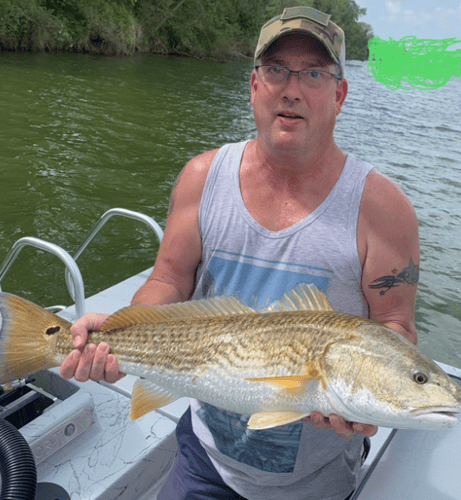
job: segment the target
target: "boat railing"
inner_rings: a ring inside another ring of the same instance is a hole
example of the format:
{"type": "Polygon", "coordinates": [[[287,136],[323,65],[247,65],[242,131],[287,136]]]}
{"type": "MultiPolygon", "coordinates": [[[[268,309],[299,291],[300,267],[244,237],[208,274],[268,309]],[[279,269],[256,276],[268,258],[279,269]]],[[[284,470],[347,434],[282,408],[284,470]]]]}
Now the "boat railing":
{"type": "MultiPolygon", "coordinates": [[[[85,314],[85,308],[84,303],[85,299],[84,284],[80,270],[76,262],[81,255],[107,222],[115,216],[121,216],[140,221],[150,227],[157,237],[160,243],[163,237],[163,231],[157,222],[149,216],[141,213],[121,208],[113,208],[104,213],[75,253],[73,257],[65,250],[56,244],[34,237],[24,237],[16,241],[0,267],[0,292],[1,290],[1,282],[24,247],[31,246],[48,252],[59,258],[65,265],[65,277],[68,290],[71,297],[75,303],[75,311],[78,318],[85,314]]],[[[65,308],[67,306],[51,306],[46,309],[56,312],[65,308]]]]}
{"type": "MultiPolygon", "coordinates": [[[[77,315],[79,317],[85,314],[84,302],[85,296],[83,279],[80,271],[75,261],[68,252],[56,244],[34,237],[23,237],[15,242],[0,267],[0,292],[1,290],[1,283],[6,274],[9,270],[20,253],[26,246],[31,246],[50,253],[59,258],[66,265],[66,272],[72,285],[72,289],[74,293],[73,298],[77,315]]],[[[55,311],[64,308],[64,306],[54,306],[48,309],[55,311]]]]}
{"type": "MultiPolygon", "coordinates": [[[[157,222],[152,218],[142,213],[120,208],[113,208],[104,213],[90,232],[85,240],[77,250],[73,257],[74,261],[78,259],[101,230],[106,223],[112,218],[116,216],[121,216],[143,222],[155,233],[160,243],[163,237],[163,231],[157,222]]],[[[75,292],[73,288],[73,282],[71,279],[70,273],[66,268],[66,279],[67,287],[72,298],[75,300],[75,292]]]]}

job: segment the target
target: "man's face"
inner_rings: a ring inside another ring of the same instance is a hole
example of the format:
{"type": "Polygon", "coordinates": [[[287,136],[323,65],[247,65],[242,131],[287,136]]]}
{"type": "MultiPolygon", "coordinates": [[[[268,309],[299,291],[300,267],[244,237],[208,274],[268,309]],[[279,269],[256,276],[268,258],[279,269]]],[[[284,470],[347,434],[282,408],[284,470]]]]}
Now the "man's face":
{"type": "MultiPolygon", "coordinates": [[[[347,94],[347,80],[338,81],[329,76],[320,88],[311,88],[299,81],[298,76],[291,74],[287,82],[281,85],[272,85],[262,80],[259,70],[252,73],[251,82],[251,102],[253,106],[255,120],[258,131],[258,137],[262,142],[263,147],[289,153],[297,152],[321,157],[332,143],[335,122],[347,94]]],[[[282,37],[274,43],[264,55],[262,64],[280,66],[295,71],[314,69],[325,70],[336,74],[338,68],[329,57],[324,47],[314,38],[301,34],[293,34],[282,37]]]]}

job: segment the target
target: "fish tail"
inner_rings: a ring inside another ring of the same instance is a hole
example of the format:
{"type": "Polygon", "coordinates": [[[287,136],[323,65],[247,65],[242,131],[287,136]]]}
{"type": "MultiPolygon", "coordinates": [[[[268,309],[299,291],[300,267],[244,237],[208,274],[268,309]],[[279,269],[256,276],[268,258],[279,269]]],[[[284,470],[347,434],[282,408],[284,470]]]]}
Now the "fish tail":
{"type": "Polygon", "coordinates": [[[40,307],[31,302],[11,294],[0,292],[0,384],[25,377],[40,370],[46,369],[59,365],[56,349],[58,334],[69,333],[71,323],[40,307]]]}

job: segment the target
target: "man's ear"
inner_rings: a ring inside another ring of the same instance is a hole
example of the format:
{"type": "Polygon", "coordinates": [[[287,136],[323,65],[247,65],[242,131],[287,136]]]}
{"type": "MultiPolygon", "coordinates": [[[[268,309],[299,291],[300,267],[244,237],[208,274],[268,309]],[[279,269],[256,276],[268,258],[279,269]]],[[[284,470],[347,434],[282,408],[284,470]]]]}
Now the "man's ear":
{"type": "Polygon", "coordinates": [[[348,92],[348,84],[347,80],[343,78],[338,83],[335,94],[336,110],[337,117],[340,113],[348,92]]]}
{"type": "Polygon", "coordinates": [[[256,70],[253,70],[250,80],[251,92],[251,96],[250,101],[252,105],[253,103],[253,97],[257,89],[258,81],[257,77],[256,70]]]}

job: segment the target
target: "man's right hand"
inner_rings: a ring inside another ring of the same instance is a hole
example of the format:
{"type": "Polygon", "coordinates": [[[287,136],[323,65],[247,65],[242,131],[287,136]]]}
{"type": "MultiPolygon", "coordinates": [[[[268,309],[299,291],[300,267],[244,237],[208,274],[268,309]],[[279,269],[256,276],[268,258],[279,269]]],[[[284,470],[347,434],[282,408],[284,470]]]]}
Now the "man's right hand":
{"type": "Polygon", "coordinates": [[[88,344],[88,332],[100,329],[103,323],[109,315],[103,314],[90,313],[77,320],[71,329],[71,332],[76,349],[67,356],[60,367],[61,376],[65,379],[69,379],[73,377],[78,381],[84,382],[90,379],[96,381],[103,380],[110,383],[114,383],[126,375],[119,371],[119,366],[117,358],[111,353],[109,345],[103,341],[100,345],[88,344]]]}

